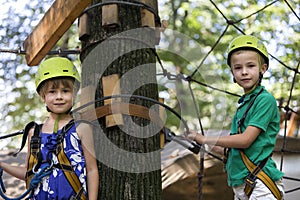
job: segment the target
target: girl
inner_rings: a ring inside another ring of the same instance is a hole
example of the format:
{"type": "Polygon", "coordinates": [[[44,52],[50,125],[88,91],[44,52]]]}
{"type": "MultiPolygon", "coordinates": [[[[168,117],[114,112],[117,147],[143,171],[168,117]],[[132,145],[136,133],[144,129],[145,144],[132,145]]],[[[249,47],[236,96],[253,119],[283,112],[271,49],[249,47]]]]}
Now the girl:
{"type": "Polygon", "coordinates": [[[25,167],[19,167],[11,166],[5,163],[0,163],[0,167],[8,173],[20,179],[25,180],[28,187],[35,174],[45,170],[49,175],[45,176],[33,191],[31,199],[86,199],[95,200],[97,199],[99,179],[98,174],[98,169],[95,157],[93,136],[91,127],[86,124],[79,124],[74,121],[70,112],[74,103],[74,99],[79,89],[80,80],[78,72],[72,62],[65,58],[57,57],[45,60],[39,67],[36,76],[36,90],[45,104],[49,113],[48,117],[42,125],[37,125],[29,130],[28,137],[29,144],[26,159],[25,167]]]}

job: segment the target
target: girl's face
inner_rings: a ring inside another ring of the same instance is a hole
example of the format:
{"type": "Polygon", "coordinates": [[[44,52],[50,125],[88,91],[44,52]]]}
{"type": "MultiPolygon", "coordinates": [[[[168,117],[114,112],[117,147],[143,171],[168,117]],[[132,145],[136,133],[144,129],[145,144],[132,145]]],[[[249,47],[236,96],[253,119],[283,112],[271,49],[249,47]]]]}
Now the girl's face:
{"type": "Polygon", "coordinates": [[[44,88],[44,94],[40,96],[44,102],[49,109],[50,110],[54,113],[58,114],[62,114],[66,113],[72,108],[73,104],[73,87],[70,87],[74,84],[68,84],[66,85],[61,83],[57,84],[53,84],[55,83],[51,81],[46,85],[44,86],[47,88],[44,88]]]}
{"type": "Polygon", "coordinates": [[[260,68],[259,55],[257,52],[249,50],[242,50],[235,52],[232,54],[230,62],[231,66],[231,70],[234,77],[237,83],[243,88],[245,93],[249,92],[258,82],[260,77],[259,78],[260,73],[264,74],[267,69],[267,65],[263,64],[260,68]]]}

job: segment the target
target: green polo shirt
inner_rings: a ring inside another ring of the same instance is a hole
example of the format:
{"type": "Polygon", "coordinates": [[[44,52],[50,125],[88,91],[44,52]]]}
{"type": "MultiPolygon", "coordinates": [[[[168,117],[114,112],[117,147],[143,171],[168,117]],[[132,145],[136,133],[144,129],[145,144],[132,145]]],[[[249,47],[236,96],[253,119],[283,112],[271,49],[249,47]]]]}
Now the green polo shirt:
{"type": "MultiPolygon", "coordinates": [[[[248,157],[253,163],[257,165],[259,163],[271,154],[274,148],[276,141],[276,136],[280,129],[280,117],[278,109],[275,98],[262,86],[258,86],[253,92],[244,96],[239,100],[240,104],[233,119],[231,127],[231,134],[238,134],[238,122],[242,117],[252,99],[258,94],[260,90],[263,90],[257,97],[250,109],[241,127],[241,131],[244,132],[247,126],[254,126],[260,128],[261,132],[258,136],[256,140],[246,149],[244,151],[248,157]]],[[[226,166],[227,173],[228,177],[228,186],[239,186],[243,184],[245,178],[249,172],[244,164],[240,155],[239,149],[232,148],[230,152],[226,166]]],[[[266,174],[268,174],[273,181],[276,181],[283,177],[283,173],[279,170],[278,170],[274,161],[270,158],[263,169],[266,174]]]]}

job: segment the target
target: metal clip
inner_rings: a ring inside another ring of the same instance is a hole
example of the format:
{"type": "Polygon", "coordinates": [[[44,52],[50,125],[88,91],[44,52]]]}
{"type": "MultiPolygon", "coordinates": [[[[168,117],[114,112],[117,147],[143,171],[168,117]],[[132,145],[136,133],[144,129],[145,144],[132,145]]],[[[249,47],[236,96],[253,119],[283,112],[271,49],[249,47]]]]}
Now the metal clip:
{"type": "Polygon", "coordinates": [[[256,177],[254,176],[255,177],[251,177],[250,175],[246,177],[244,181],[245,184],[249,186],[249,187],[253,189],[255,187],[256,183],[256,177]]]}

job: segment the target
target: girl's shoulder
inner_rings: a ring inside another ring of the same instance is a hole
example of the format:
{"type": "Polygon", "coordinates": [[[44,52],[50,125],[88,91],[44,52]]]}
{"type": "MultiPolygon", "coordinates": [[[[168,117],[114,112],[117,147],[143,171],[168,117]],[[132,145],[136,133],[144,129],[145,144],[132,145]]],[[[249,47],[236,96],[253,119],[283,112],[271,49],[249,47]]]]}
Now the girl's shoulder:
{"type": "Polygon", "coordinates": [[[86,136],[86,135],[91,134],[93,133],[93,129],[92,125],[91,125],[87,123],[81,122],[83,123],[74,123],[76,124],[75,128],[76,126],[76,131],[80,139],[81,139],[86,136]]]}

